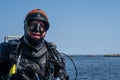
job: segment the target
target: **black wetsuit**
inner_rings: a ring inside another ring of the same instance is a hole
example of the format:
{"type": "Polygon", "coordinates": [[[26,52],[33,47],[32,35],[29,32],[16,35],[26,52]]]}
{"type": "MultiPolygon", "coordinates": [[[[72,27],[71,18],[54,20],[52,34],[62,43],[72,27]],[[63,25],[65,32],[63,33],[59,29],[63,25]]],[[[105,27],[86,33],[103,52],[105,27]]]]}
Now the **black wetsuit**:
{"type": "Polygon", "coordinates": [[[0,44],[0,80],[57,80],[58,77],[61,80],[68,80],[68,77],[66,73],[64,61],[63,57],[60,56],[60,55],[55,48],[55,46],[47,42],[43,39],[40,45],[35,47],[29,45],[29,43],[26,43],[24,39],[24,37],[23,37],[18,40],[11,40],[8,42],[4,42],[0,44]],[[11,68],[15,63],[17,66],[16,73],[11,75],[9,73],[11,68]]]}

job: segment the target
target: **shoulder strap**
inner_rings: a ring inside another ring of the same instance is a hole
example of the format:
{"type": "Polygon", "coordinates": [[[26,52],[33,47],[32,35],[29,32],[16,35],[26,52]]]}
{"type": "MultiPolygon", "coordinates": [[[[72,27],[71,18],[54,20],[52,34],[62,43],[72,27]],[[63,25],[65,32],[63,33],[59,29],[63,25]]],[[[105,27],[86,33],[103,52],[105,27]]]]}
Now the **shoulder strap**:
{"type": "MultiPolygon", "coordinates": [[[[48,60],[46,64],[46,71],[48,75],[52,75],[50,74],[54,75],[54,78],[56,75],[56,77],[62,73],[59,74],[59,70],[61,70],[62,68],[63,72],[62,74],[66,75],[64,69],[65,71],[65,65],[64,60],[58,51],[57,52],[56,45],[55,44],[50,42],[46,42],[46,45],[48,49],[49,54],[48,52],[48,59],[46,60],[48,60]],[[52,69],[54,73],[51,73],[50,70],[51,69],[52,69]]],[[[65,77],[65,76],[64,75],[64,77],[65,77]]]]}
{"type": "Polygon", "coordinates": [[[20,41],[18,40],[9,40],[8,43],[10,47],[11,50],[16,50],[16,49],[19,45],[20,41]]]}
{"type": "MultiPolygon", "coordinates": [[[[10,40],[8,43],[9,43],[10,46],[10,48],[12,52],[11,52],[11,55],[10,56],[12,56],[12,55],[15,56],[15,58],[18,58],[18,56],[21,54],[21,47],[22,47],[22,42],[20,40],[10,40]]],[[[13,58],[14,58],[14,57],[13,58]]]]}
{"type": "Polygon", "coordinates": [[[56,50],[56,46],[55,43],[51,42],[46,42],[48,41],[45,42],[48,50],[49,53],[50,51],[50,56],[53,58],[57,57],[56,58],[56,59],[60,59],[58,57],[59,52],[56,50]]]}

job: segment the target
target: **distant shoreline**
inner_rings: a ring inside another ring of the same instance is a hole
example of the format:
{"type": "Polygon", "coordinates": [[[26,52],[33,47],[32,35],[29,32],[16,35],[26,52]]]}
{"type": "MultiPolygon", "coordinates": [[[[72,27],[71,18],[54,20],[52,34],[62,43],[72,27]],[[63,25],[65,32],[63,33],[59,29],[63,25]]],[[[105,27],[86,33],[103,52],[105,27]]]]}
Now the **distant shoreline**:
{"type": "Polygon", "coordinates": [[[120,54],[105,54],[107,55],[102,55],[105,57],[120,57],[120,54]]]}
{"type": "Polygon", "coordinates": [[[70,55],[72,54],[68,55],[72,57],[78,56],[82,56],[89,57],[96,57],[100,56],[105,57],[120,57],[120,54],[104,54],[102,55],[103,54],[99,55],[95,55],[97,54],[93,55],[95,54],[87,55],[80,55],[82,54],[78,55],[72,55],[74,54],[70,55]]]}

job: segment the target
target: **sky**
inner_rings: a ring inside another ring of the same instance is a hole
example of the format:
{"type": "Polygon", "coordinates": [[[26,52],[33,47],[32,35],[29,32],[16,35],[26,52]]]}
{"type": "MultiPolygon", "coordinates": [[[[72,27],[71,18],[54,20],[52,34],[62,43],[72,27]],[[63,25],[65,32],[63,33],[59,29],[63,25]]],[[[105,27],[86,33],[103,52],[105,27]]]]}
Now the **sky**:
{"type": "Polygon", "coordinates": [[[24,19],[26,15],[30,10],[38,8],[44,10],[49,18],[50,28],[47,33],[45,39],[50,42],[54,42],[57,46],[58,51],[67,54],[80,54],[84,55],[89,54],[120,54],[120,0],[1,0],[0,5],[0,42],[4,42],[4,36],[10,35],[11,36],[20,36],[24,35],[24,19]]]}

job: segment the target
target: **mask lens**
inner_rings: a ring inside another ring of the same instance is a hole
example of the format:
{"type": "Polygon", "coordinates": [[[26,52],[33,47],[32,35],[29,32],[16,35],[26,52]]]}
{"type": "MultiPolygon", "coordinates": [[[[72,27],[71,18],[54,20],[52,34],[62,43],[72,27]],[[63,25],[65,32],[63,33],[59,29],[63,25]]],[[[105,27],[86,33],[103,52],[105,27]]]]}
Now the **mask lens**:
{"type": "Polygon", "coordinates": [[[32,23],[32,25],[31,23],[29,27],[28,25],[28,29],[31,31],[36,32],[40,32],[40,33],[44,31],[44,24],[42,23],[32,23]]]}

